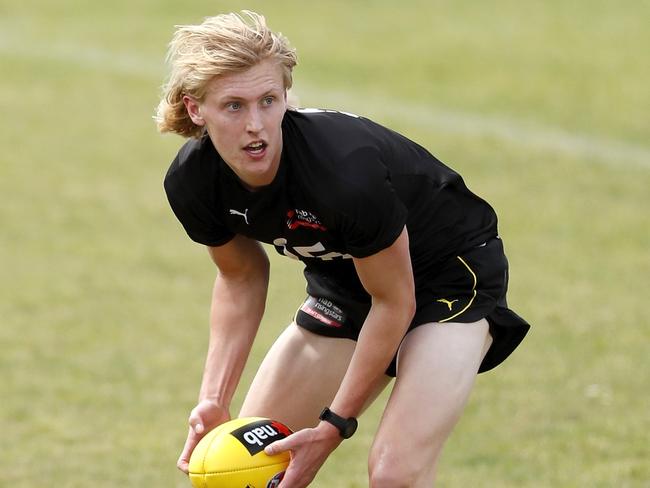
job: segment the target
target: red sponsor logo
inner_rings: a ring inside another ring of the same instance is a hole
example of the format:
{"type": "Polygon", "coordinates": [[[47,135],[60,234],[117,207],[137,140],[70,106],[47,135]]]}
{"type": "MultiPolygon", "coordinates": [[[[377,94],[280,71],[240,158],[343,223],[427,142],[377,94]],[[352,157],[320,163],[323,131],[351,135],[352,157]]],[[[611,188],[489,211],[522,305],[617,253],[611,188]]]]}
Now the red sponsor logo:
{"type": "Polygon", "coordinates": [[[301,310],[320,321],[329,326],[338,328],[342,326],[342,324],[327,317],[315,310],[311,306],[304,304],[301,310]]]}
{"type": "Polygon", "coordinates": [[[300,227],[309,228],[322,231],[326,231],[327,229],[314,214],[305,210],[294,209],[292,210],[288,210],[287,215],[287,226],[290,230],[294,230],[300,227]]]}

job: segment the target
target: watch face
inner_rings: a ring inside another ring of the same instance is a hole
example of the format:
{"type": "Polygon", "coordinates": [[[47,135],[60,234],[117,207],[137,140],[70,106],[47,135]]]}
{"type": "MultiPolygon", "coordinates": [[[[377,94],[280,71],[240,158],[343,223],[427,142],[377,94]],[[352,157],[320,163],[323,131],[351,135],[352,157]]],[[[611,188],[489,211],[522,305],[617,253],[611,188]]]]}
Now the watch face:
{"type": "Polygon", "coordinates": [[[358,426],[358,423],[356,419],[352,418],[348,419],[347,419],[345,427],[343,428],[341,433],[342,437],[346,438],[346,439],[351,437],[356,431],[358,426]]]}

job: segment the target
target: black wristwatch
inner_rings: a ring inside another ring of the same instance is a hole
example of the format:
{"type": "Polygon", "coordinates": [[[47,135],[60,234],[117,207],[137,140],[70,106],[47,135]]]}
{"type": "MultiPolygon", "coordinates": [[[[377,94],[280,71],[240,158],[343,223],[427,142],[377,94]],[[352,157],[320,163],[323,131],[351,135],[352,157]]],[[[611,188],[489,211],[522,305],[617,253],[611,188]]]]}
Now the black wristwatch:
{"type": "Polygon", "coordinates": [[[352,417],[346,419],[334,413],[327,407],[325,407],[319,417],[320,420],[325,421],[335,426],[339,430],[340,436],[344,439],[350,438],[355,432],[358,426],[358,422],[356,418],[352,417]]]}

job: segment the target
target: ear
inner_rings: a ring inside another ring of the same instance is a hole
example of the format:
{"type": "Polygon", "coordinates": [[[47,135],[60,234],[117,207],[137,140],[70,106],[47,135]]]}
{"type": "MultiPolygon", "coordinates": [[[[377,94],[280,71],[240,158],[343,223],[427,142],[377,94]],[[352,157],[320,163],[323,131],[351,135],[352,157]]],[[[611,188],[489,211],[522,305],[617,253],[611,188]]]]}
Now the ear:
{"type": "Polygon", "coordinates": [[[194,124],[198,126],[204,126],[205,122],[200,112],[200,105],[198,101],[194,98],[187,95],[184,95],[182,100],[191,119],[194,124]]]}

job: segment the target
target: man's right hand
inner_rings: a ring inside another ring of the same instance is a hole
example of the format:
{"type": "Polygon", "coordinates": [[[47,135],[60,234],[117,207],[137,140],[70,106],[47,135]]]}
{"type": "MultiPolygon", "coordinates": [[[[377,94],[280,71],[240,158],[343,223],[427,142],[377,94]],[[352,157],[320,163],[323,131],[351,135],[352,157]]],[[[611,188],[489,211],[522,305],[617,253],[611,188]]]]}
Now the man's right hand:
{"type": "Polygon", "coordinates": [[[201,400],[191,412],[189,419],[189,429],[188,436],[181,454],[177,462],[177,468],[188,475],[190,457],[194,449],[202,437],[214,428],[230,419],[230,414],[228,409],[218,404],[211,400],[201,400]]]}

